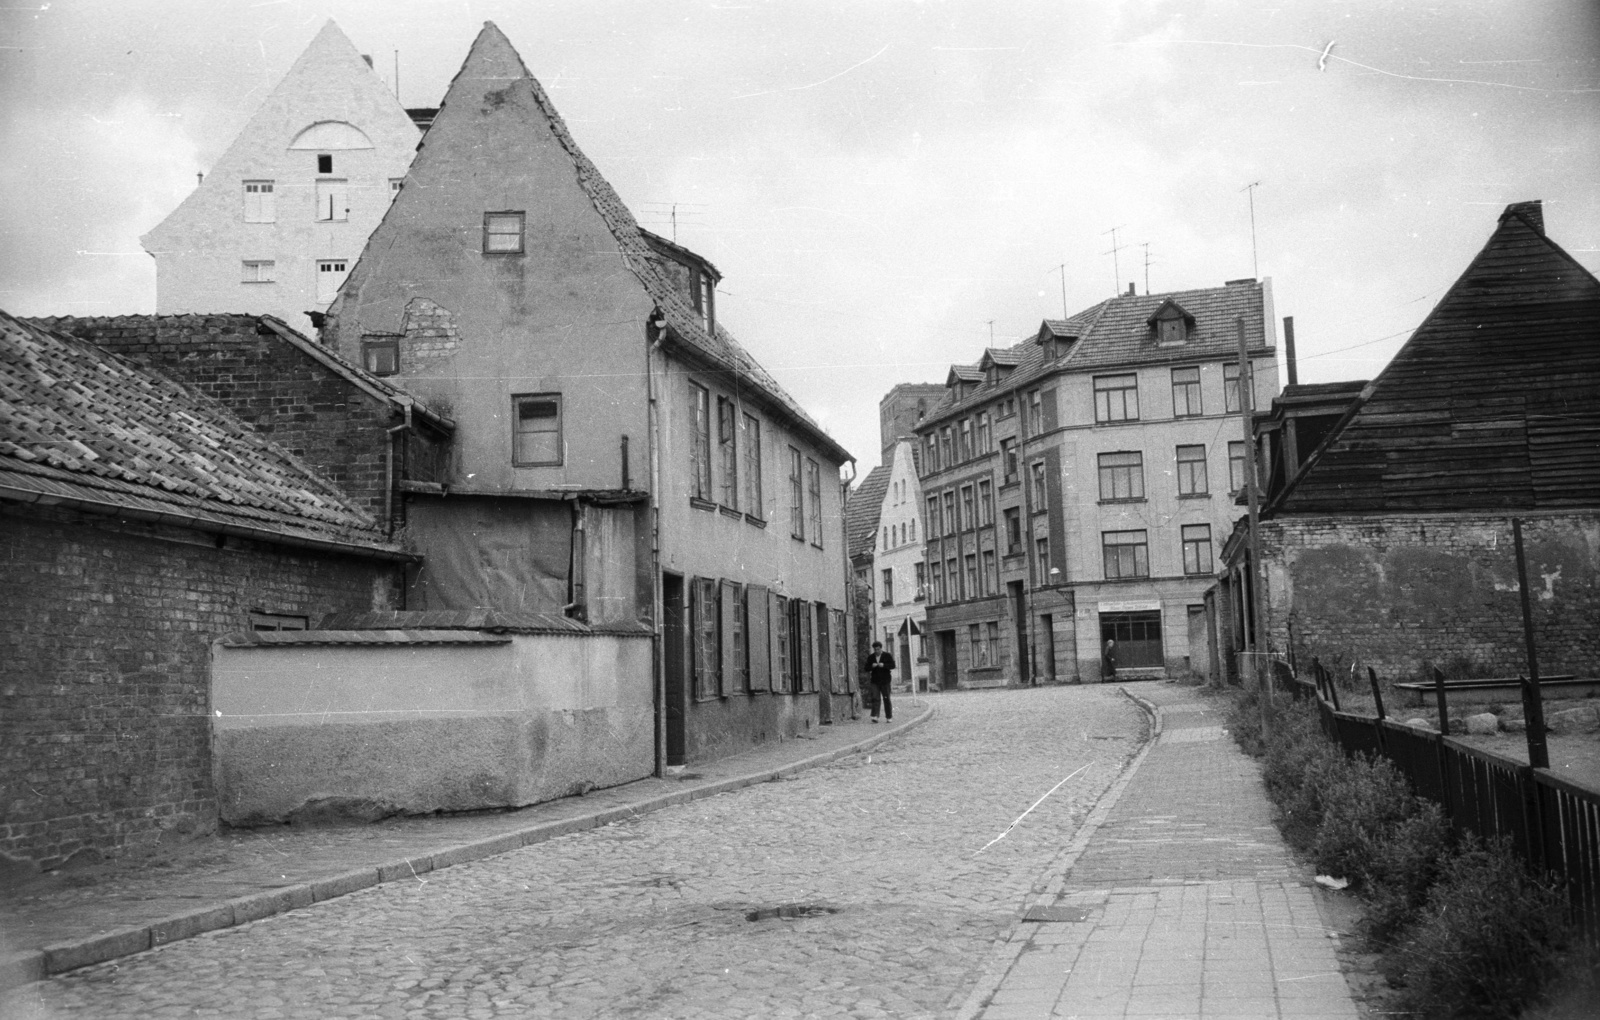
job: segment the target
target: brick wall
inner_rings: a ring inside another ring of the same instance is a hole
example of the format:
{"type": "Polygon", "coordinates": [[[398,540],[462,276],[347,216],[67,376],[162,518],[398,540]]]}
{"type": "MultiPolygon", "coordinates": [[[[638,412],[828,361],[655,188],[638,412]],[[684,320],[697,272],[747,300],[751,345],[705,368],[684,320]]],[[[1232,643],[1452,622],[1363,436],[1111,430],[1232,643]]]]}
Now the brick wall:
{"type": "MultiPolygon", "coordinates": [[[[1263,523],[1261,534],[1270,609],[1269,628],[1274,650],[1287,649],[1290,625],[1298,662],[1307,663],[1312,655],[1347,666],[1354,658],[1386,677],[1415,677],[1431,662],[1446,670],[1481,676],[1515,676],[1527,670],[1518,579],[1511,525],[1508,516],[1434,514],[1351,518],[1283,518],[1263,523]]],[[[1544,514],[1526,514],[1523,526],[1540,674],[1575,673],[1594,676],[1600,651],[1600,514],[1544,514]]]]}
{"type": "Polygon", "coordinates": [[[398,608],[400,595],[396,564],[230,540],[219,549],[215,537],[172,527],[142,526],[55,508],[0,506],[0,702],[0,855],[56,866],[82,850],[112,853],[215,827],[209,698],[210,641],[221,634],[248,628],[251,610],[308,616],[313,626],[327,612],[398,608]]]}
{"type": "Polygon", "coordinates": [[[385,512],[388,427],[393,424],[390,406],[375,399],[274,334],[258,332],[258,317],[246,315],[132,315],[115,317],[42,319],[40,323],[86,340],[152,368],[227,405],[232,412],[318,471],[381,521],[385,512]]]}

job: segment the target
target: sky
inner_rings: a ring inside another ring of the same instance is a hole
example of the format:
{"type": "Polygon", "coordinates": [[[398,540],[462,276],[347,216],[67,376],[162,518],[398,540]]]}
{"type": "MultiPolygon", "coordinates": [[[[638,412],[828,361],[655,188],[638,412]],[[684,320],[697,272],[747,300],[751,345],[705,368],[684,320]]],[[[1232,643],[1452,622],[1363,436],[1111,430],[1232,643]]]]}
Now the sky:
{"type": "Polygon", "coordinates": [[[722,270],[718,317],[867,471],[878,462],[877,401],[897,382],[944,382],[949,365],[1034,335],[1042,319],[1080,310],[1135,285],[1141,293],[1194,289],[1252,276],[1271,278],[1277,316],[1294,316],[1301,382],[1372,378],[1488,239],[1505,204],[1542,198],[1547,233],[1593,273],[1600,268],[1600,5],[1591,0],[1406,2],[1132,2],[636,0],[10,0],[0,12],[0,308],[17,315],[103,315],[154,311],[156,274],[138,239],[177,206],[329,17],[334,19],[408,106],[436,106],[485,20],[498,24],[545,86],[578,141],[645,226],[702,253],[722,270]]]}

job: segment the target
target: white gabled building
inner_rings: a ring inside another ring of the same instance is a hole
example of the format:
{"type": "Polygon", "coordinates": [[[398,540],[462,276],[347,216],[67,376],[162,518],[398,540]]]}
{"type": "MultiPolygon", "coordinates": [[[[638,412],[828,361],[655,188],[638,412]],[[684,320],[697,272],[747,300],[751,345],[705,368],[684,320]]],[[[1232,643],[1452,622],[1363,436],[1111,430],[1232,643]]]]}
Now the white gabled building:
{"type": "Polygon", "coordinates": [[[894,444],[888,465],[889,477],[880,508],[874,560],[877,602],[875,636],[894,655],[899,666],[895,685],[914,684],[913,690],[927,690],[928,660],[923,641],[923,628],[926,618],[927,579],[924,558],[924,536],[919,509],[923,501],[915,456],[916,440],[904,437],[894,444]]]}
{"type": "Polygon", "coordinates": [[[336,24],[328,21],[190,196],[140,241],[157,262],[157,313],[226,312],[274,315],[305,333],[314,329],[307,312],[324,312],[401,184],[417,148],[421,130],[336,24]]]}

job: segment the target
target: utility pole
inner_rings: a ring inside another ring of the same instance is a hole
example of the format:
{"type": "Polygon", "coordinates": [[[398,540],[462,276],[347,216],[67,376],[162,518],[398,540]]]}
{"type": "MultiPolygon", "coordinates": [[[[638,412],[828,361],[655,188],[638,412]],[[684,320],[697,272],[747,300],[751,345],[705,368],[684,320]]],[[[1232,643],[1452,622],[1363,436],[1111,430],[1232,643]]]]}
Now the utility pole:
{"type": "MultiPolygon", "coordinates": [[[[1245,446],[1245,484],[1248,500],[1248,551],[1249,625],[1246,629],[1248,651],[1259,655],[1263,644],[1261,634],[1263,627],[1260,550],[1258,528],[1259,524],[1258,479],[1259,475],[1253,433],[1253,370],[1248,353],[1245,319],[1241,316],[1236,321],[1240,372],[1239,377],[1240,415],[1245,446]]],[[[1267,683],[1270,672],[1270,666],[1268,672],[1258,676],[1258,682],[1267,683]]],[[[1255,661],[1259,669],[1260,661],[1258,657],[1255,661]]]]}
{"type": "Polygon", "coordinates": [[[1259,280],[1259,271],[1257,254],[1256,229],[1253,202],[1253,190],[1263,182],[1258,180],[1246,185],[1242,190],[1248,194],[1250,214],[1252,249],[1252,260],[1253,276],[1259,280]]]}
{"type": "Polygon", "coordinates": [[[1113,254],[1115,290],[1116,295],[1121,293],[1119,260],[1118,253],[1124,246],[1117,244],[1117,231],[1123,227],[1120,225],[1102,233],[1102,237],[1109,233],[1112,239],[1112,247],[1107,251],[1100,254],[1113,254]]]}

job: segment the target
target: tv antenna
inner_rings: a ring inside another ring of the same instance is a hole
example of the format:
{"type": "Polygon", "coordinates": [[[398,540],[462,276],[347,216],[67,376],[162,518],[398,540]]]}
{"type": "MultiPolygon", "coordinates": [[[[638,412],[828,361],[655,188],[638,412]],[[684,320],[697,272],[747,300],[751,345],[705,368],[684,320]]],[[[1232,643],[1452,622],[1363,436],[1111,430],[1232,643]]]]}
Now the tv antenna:
{"type": "Polygon", "coordinates": [[[1144,282],[1146,295],[1150,294],[1149,273],[1149,268],[1151,263],[1150,248],[1150,242],[1143,242],[1139,245],[1143,250],[1144,282]]]}
{"type": "Polygon", "coordinates": [[[1124,225],[1120,225],[1103,232],[1101,236],[1110,235],[1112,239],[1112,247],[1107,251],[1100,254],[1113,254],[1115,293],[1121,294],[1120,277],[1120,268],[1118,256],[1118,252],[1126,246],[1117,244],[1117,231],[1122,229],[1124,225]]]}
{"type": "Polygon", "coordinates": [[[1257,180],[1240,189],[1248,194],[1249,202],[1252,246],[1252,262],[1253,276],[1259,280],[1259,273],[1257,251],[1256,230],[1253,201],[1253,192],[1263,181],[1257,180]]]}

